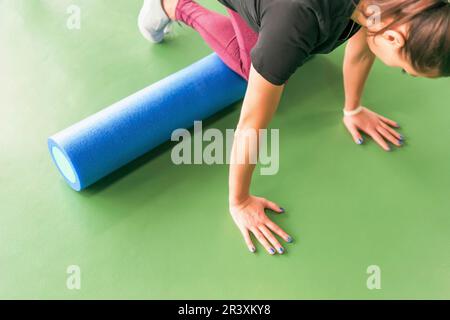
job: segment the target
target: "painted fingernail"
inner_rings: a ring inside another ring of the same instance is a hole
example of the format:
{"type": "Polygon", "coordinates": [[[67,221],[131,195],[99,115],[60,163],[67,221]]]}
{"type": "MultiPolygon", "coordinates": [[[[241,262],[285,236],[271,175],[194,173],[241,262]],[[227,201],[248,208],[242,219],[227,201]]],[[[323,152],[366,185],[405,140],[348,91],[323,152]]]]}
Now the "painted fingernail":
{"type": "Polygon", "coordinates": [[[249,247],[250,252],[254,253],[256,251],[255,247],[251,247],[250,249],[249,247]]]}
{"type": "Polygon", "coordinates": [[[293,241],[293,238],[290,236],[287,237],[287,242],[290,243],[294,242],[293,241]]]}
{"type": "Polygon", "coordinates": [[[275,250],[272,248],[270,248],[269,251],[270,254],[275,254],[275,250]]]}
{"type": "Polygon", "coordinates": [[[402,145],[404,144],[404,141],[403,140],[399,140],[399,144],[402,145]]]}
{"type": "Polygon", "coordinates": [[[284,248],[280,247],[278,250],[279,253],[282,254],[284,253],[284,248]]]}
{"type": "Polygon", "coordinates": [[[400,135],[399,139],[402,141],[404,141],[404,136],[402,135],[400,135]]]}
{"type": "Polygon", "coordinates": [[[363,144],[363,139],[358,139],[357,142],[358,146],[359,145],[363,144]]]}
{"type": "Polygon", "coordinates": [[[280,213],[285,213],[285,209],[281,207],[280,208],[280,213]]]}

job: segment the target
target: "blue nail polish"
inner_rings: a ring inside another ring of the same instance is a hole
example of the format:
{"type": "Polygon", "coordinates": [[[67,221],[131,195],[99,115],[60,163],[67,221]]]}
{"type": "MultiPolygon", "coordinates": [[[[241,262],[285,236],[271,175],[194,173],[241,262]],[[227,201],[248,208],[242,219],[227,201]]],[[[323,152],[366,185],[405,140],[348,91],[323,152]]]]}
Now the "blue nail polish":
{"type": "Polygon", "coordinates": [[[256,250],[255,247],[251,247],[250,250],[253,254],[256,250]]]}
{"type": "Polygon", "coordinates": [[[290,243],[292,243],[293,242],[293,238],[289,236],[287,238],[287,242],[290,243]]]}
{"type": "Polygon", "coordinates": [[[358,139],[357,144],[359,145],[363,144],[363,139],[358,139]]]}
{"type": "Polygon", "coordinates": [[[399,140],[399,144],[402,145],[404,144],[404,141],[403,140],[399,140]]]}
{"type": "Polygon", "coordinates": [[[404,141],[404,136],[402,135],[400,135],[399,139],[402,141],[404,141]]]}
{"type": "Polygon", "coordinates": [[[270,254],[274,254],[275,252],[276,251],[272,248],[270,248],[269,252],[270,254]]]}
{"type": "Polygon", "coordinates": [[[284,248],[280,247],[279,249],[279,253],[282,254],[284,252],[284,248]]]}
{"type": "Polygon", "coordinates": [[[281,207],[280,206],[281,213],[285,213],[285,209],[281,207]]]}

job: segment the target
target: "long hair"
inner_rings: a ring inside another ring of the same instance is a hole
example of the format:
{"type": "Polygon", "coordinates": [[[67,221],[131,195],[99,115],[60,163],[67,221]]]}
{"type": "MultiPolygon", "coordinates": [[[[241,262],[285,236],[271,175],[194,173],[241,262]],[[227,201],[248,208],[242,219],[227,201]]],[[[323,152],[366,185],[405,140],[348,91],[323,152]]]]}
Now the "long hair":
{"type": "Polygon", "coordinates": [[[416,70],[423,72],[438,71],[439,76],[446,77],[450,76],[450,3],[446,0],[362,0],[357,7],[363,15],[367,17],[370,6],[374,6],[378,7],[381,13],[381,19],[389,18],[393,20],[381,29],[375,32],[374,35],[379,35],[389,29],[392,29],[403,24],[408,24],[408,33],[405,46],[402,51],[410,61],[416,70]]]}

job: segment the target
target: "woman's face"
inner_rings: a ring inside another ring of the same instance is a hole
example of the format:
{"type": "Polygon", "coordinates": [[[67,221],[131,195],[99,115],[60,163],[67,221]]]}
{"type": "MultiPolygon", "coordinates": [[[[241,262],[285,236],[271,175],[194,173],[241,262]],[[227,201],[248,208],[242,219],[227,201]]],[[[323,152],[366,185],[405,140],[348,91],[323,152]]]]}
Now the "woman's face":
{"type": "MultiPolygon", "coordinates": [[[[390,30],[386,30],[381,34],[373,36],[369,34],[367,37],[367,42],[370,49],[382,62],[388,66],[393,67],[400,68],[413,77],[422,77],[433,78],[438,77],[438,72],[430,72],[424,73],[414,69],[412,64],[403,52],[406,42],[406,37],[403,35],[407,34],[407,29],[406,25],[402,25],[390,30]]],[[[369,31],[376,31],[369,28],[369,31]]]]}

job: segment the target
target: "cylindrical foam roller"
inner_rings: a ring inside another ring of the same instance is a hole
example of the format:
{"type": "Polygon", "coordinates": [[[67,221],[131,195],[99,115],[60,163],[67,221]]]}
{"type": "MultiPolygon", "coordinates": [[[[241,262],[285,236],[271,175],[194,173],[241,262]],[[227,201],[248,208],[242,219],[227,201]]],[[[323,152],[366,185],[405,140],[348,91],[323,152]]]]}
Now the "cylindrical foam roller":
{"type": "Polygon", "coordinates": [[[69,185],[78,192],[119,168],[168,140],[175,129],[191,127],[196,120],[202,120],[239,100],[244,96],[247,83],[223,63],[217,55],[213,54],[192,65],[130,96],[50,137],[48,141],[49,150],[54,162],[69,185]]]}

